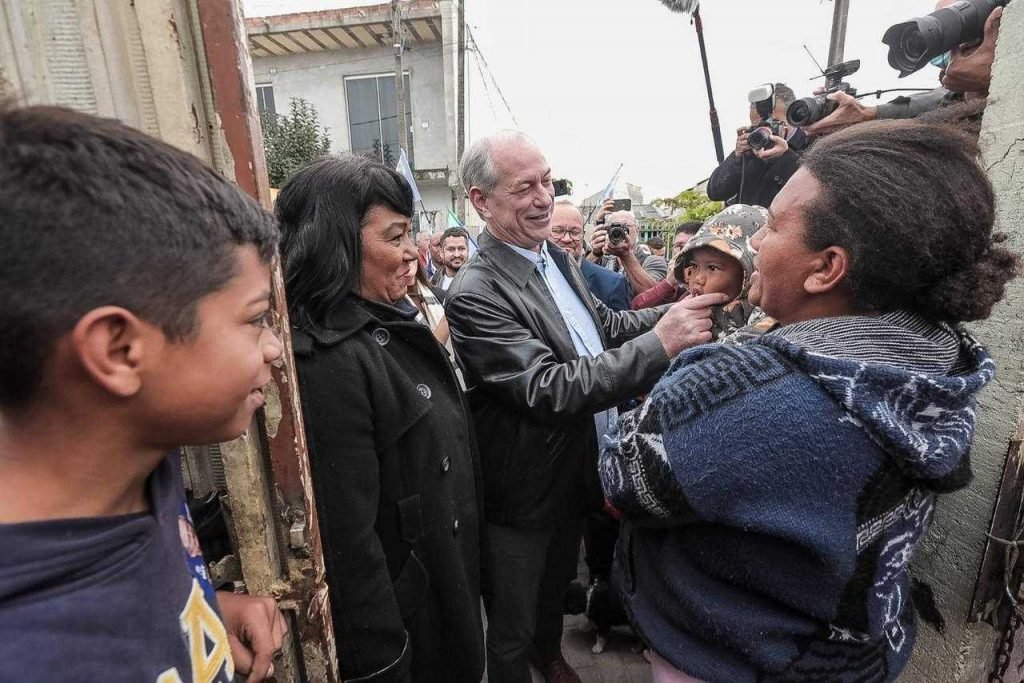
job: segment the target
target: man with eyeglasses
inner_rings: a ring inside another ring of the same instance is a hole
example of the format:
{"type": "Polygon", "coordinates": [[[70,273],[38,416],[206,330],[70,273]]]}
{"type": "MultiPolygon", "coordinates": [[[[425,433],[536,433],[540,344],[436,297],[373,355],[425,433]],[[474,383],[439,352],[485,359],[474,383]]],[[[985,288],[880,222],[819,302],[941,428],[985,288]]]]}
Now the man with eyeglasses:
{"type": "Polygon", "coordinates": [[[551,240],[573,257],[580,266],[591,293],[614,311],[630,310],[632,294],[625,276],[593,263],[584,258],[584,220],[580,211],[568,200],[557,200],[554,206],[550,225],[551,240]]]}
{"type": "MultiPolygon", "coordinates": [[[[875,106],[867,106],[845,92],[837,92],[830,96],[840,105],[833,113],[821,120],[804,128],[806,133],[813,136],[825,135],[857,123],[878,119],[893,119],[914,118],[950,102],[960,100],[985,99],[988,95],[995,48],[1003,7],[993,10],[986,21],[982,40],[959,45],[952,50],[931,60],[932,65],[940,69],[939,80],[943,86],[927,92],[897,98],[893,101],[875,106]]],[[[939,0],[935,9],[941,9],[954,4],[955,0],[939,0]]]]}

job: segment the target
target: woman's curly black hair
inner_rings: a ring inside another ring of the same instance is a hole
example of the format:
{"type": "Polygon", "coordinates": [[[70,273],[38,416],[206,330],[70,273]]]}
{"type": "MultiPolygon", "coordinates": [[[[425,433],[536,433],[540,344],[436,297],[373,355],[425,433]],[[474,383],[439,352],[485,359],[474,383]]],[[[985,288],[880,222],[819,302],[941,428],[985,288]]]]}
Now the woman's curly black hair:
{"type": "Polygon", "coordinates": [[[812,250],[834,245],[845,247],[850,257],[848,283],[855,308],[864,312],[915,311],[934,321],[955,323],[986,318],[1003,295],[1006,283],[1018,274],[1018,256],[998,245],[1006,236],[993,233],[995,200],[992,187],[979,161],[976,140],[951,125],[906,120],[873,122],[853,126],[816,142],[802,157],[802,166],[823,186],[819,199],[807,210],[807,241],[812,250]]]}

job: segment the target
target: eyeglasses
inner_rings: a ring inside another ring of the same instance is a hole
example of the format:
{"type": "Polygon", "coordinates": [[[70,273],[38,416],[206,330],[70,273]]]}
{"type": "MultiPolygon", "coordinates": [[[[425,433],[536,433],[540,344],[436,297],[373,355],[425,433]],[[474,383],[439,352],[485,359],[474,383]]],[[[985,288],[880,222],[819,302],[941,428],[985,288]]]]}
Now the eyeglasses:
{"type": "Polygon", "coordinates": [[[568,235],[574,239],[580,239],[583,234],[583,230],[572,229],[561,226],[552,226],[551,231],[552,237],[561,238],[568,235]]]}

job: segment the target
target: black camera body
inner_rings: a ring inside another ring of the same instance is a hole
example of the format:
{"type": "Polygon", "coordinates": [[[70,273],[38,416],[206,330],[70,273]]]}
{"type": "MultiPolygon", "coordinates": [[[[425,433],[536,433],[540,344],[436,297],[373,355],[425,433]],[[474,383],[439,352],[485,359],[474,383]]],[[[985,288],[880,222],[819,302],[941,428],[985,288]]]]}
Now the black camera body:
{"type": "Polygon", "coordinates": [[[824,71],[826,79],[825,89],[823,93],[812,97],[802,98],[792,103],[787,110],[787,119],[790,124],[795,127],[805,126],[821,120],[833,112],[838,106],[837,102],[827,99],[827,95],[842,91],[855,97],[857,91],[842,79],[860,70],[860,60],[852,60],[831,66],[824,71]]]}
{"type": "Polygon", "coordinates": [[[772,117],[768,117],[751,126],[746,129],[748,136],[747,141],[751,148],[755,150],[768,149],[773,148],[775,144],[771,137],[780,135],[782,122],[772,117]]]}
{"type": "Polygon", "coordinates": [[[629,231],[628,227],[620,223],[612,223],[607,228],[607,236],[610,244],[619,244],[627,239],[629,231]]]}

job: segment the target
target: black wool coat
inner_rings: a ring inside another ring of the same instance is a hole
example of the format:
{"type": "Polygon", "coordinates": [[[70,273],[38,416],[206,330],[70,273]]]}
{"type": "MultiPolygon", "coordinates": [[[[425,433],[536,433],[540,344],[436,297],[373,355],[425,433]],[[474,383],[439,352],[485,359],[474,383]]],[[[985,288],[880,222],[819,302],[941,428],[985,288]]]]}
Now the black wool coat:
{"type": "Polygon", "coordinates": [[[484,650],[480,609],[481,486],[474,434],[465,402],[447,353],[427,328],[399,310],[350,297],[320,326],[294,331],[293,340],[341,672],[345,680],[478,683],[484,671],[484,650]]]}

